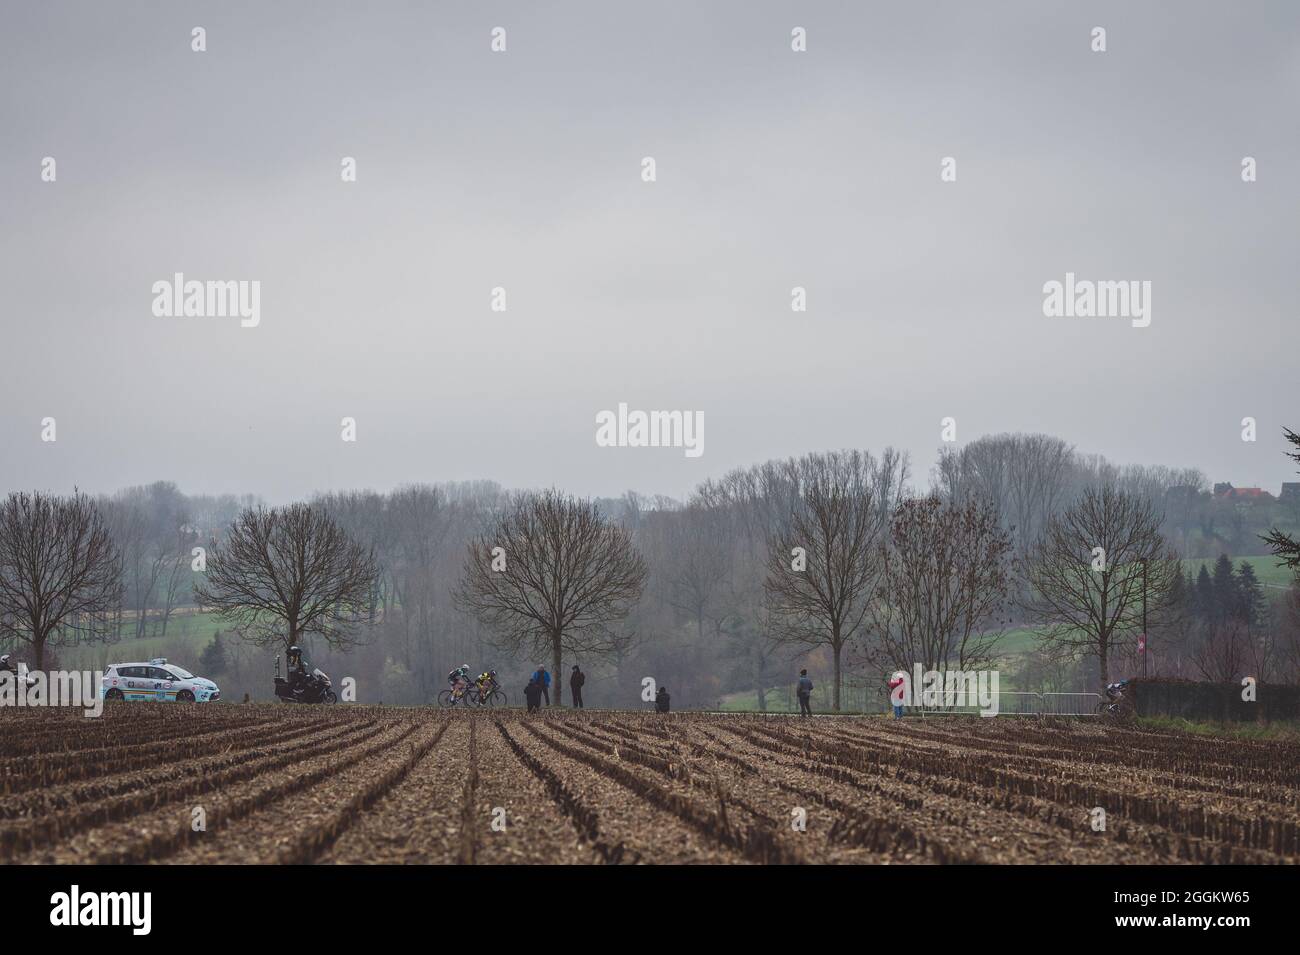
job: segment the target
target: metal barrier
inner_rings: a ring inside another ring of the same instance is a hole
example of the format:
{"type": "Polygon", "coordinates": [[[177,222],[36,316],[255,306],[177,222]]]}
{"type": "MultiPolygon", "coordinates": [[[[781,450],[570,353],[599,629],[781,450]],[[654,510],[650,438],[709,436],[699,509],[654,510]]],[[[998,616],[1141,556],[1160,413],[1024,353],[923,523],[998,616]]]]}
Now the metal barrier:
{"type": "MultiPolygon", "coordinates": [[[[998,715],[1015,715],[1094,716],[1102,696],[1095,692],[1072,692],[998,691],[998,715]]],[[[842,688],[840,713],[844,714],[859,713],[863,714],[890,713],[888,690],[847,685],[842,688]]],[[[941,705],[936,707],[910,706],[905,708],[905,715],[928,717],[963,715],[979,715],[979,706],[950,707],[941,705]]],[[[768,692],[769,706],[772,712],[799,712],[793,689],[786,687],[768,692]]],[[[813,711],[822,714],[831,712],[829,688],[818,687],[813,696],[813,711]]]]}
{"type": "Polygon", "coordinates": [[[1046,706],[1045,715],[1062,715],[1085,716],[1096,715],[1098,705],[1101,701],[1101,694],[1094,692],[1049,692],[1043,694],[1044,700],[1046,706]]]}
{"type": "MultiPolygon", "coordinates": [[[[1087,716],[1095,715],[1097,706],[1101,699],[1100,694],[1093,692],[1070,692],[998,691],[998,715],[1026,715],[1087,716]]],[[[905,708],[905,715],[919,715],[923,718],[941,716],[968,715],[981,715],[978,706],[944,707],[909,706],[905,708]]]]}

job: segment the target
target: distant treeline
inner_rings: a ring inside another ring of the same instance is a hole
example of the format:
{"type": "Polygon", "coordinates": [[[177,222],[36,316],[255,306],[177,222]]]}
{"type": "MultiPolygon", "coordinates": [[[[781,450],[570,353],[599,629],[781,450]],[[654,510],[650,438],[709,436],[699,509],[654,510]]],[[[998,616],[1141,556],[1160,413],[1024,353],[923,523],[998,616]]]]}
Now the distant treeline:
{"type": "MultiPolygon", "coordinates": [[[[1036,689],[1092,689],[1103,675],[1140,673],[1143,661],[1137,650],[1144,596],[1148,618],[1148,669],[1154,673],[1227,682],[1249,673],[1270,681],[1295,681],[1300,670],[1300,622],[1294,590],[1265,593],[1249,565],[1221,557],[1213,569],[1188,578],[1176,559],[1263,552],[1262,533],[1299,524],[1296,504],[1274,501],[1248,506],[1213,496],[1206,476],[1196,469],[1115,465],[1048,435],[1007,434],[944,450],[925,487],[919,486],[904,452],[835,452],[741,468],[702,483],[686,502],[634,493],[583,503],[627,538],[636,562],[616,609],[601,616],[599,642],[560,637],[565,663],[583,665],[588,705],[634,705],[648,677],[670,688],[677,707],[712,707],[729,693],[754,692],[761,708],[769,688],[790,684],[805,665],[819,684],[875,686],[892,666],[1006,665],[999,638],[1008,629],[1034,626],[1043,645],[1016,658],[1014,681],[1036,689]],[[1091,560],[1094,547],[1110,547],[1107,566],[1070,584],[1068,571],[1091,560]],[[1089,631],[1088,605],[1104,595],[1114,615],[1089,631]]],[[[516,697],[527,672],[552,662],[550,636],[521,627],[506,640],[507,610],[485,611],[491,576],[480,574],[477,610],[470,598],[471,571],[494,535],[517,533],[504,519],[526,496],[480,481],[322,494],[308,502],[372,554],[375,568],[361,640],[345,654],[308,643],[310,652],[357,678],[369,701],[427,703],[453,667],[497,668],[516,697]]],[[[235,522],[263,505],[255,495],[189,496],[168,481],[92,499],[120,555],[121,597],[103,634],[109,641],[168,636],[178,609],[195,607],[195,551],[220,552],[235,522]]],[[[239,668],[239,621],[226,621],[220,647],[196,646],[187,664],[239,668]]],[[[86,639],[70,627],[52,634],[50,650],[86,639]]],[[[21,648],[21,627],[10,619],[0,643],[21,648]]]]}

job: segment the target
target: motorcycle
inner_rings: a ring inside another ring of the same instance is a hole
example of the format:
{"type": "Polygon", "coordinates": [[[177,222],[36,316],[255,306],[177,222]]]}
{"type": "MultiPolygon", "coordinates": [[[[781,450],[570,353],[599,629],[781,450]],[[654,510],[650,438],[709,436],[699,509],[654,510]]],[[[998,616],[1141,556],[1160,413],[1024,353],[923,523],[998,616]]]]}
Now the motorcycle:
{"type": "Polygon", "coordinates": [[[286,680],[279,676],[279,660],[276,659],[276,674],[274,678],[275,693],[280,702],[311,704],[337,704],[337,695],[333,690],[331,678],[318,668],[313,668],[309,674],[304,670],[300,671],[297,680],[286,680]]]}
{"type": "Polygon", "coordinates": [[[0,664],[0,674],[6,673],[10,674],[11,684],[15,689],[20,685],[25,684],[26,688],[30,689],[36,685],[37,681],[25,664],[15,664],[7,655],[0,664]]]}

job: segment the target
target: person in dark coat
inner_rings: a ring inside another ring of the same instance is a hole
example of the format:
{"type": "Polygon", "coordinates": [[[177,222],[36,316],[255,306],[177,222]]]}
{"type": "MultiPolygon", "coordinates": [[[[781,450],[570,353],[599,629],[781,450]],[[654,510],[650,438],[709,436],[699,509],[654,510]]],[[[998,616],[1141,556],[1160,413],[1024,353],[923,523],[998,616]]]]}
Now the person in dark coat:
{"type": "Polygon", "coordinates": [[[657,691],[655,699],[656,710],[660,713],[669,713],[670,709],[670,697],[666,687],[661,686],[657,691]]]}
{"type": "Polygon", "coordinates": [[[542,694],[542,684],[534,677],[530,681],[525,688],[524,693],[527,706],[527,712],[534,712],[539,711],[542,694]]]}
{"type": "Polygon", "coordinates": [[[580,669],[579,665],[573,665],[570,679],[570,683],[573,706],[576,708],[583,708],[582,688],[585,683],[585,675],[580,669]]]}
{"type": "Polygon", "coordinates": [[[803,669],[800,673],[800,678],[798,682],[797,695],[800,707],[800,712],[801,716],[811,716],[812,712],[810,706],[810,697],[813,687],[813,683],[807,674],[807,670],[803,669]]]}
{"type": "Polygon", "coordinates": [[[551,676],[543,665],[535,671],[532,678],[538,682],[541,692],[544,697],[547,706],[551,705],[549,697],[549,687],[551,680],[551,676]]]}

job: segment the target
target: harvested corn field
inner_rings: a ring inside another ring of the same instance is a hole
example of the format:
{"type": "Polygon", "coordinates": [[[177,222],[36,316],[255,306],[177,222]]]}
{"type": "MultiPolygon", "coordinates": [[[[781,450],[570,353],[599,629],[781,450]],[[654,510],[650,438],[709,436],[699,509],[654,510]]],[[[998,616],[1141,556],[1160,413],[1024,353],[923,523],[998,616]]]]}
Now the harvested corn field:
{"type": "Polygon", "coordinates": [[[0,862],[9,863],[978,863],[1271,863],[1300,861],[1300,744],[1220,739],[1070,720],[964,719],[918,723],[882,719],[562,711],[530,716],[516,710],[472,712],[370,707],[198,706],[110,705],[100,720],[59,709],[7,710],[0,723],[0,862]]]}

